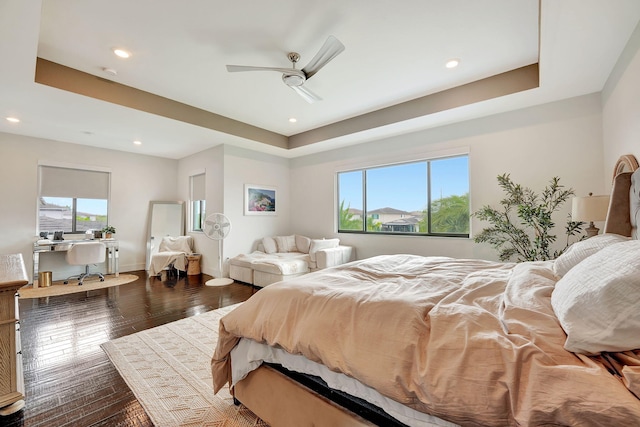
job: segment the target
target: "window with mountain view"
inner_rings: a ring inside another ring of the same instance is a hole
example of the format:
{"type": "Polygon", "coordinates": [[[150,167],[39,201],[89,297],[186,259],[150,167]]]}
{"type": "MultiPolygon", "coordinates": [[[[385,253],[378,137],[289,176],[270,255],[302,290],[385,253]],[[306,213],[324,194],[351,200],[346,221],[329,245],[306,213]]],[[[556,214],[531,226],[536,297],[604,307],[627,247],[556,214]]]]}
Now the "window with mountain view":
{"type": "Polygon", "coordinates": [[[338,172],[338,232],[348,232],[429,235],[468,237],[470,228],[468,155],[427,160],[342,172],[338,172]]]}

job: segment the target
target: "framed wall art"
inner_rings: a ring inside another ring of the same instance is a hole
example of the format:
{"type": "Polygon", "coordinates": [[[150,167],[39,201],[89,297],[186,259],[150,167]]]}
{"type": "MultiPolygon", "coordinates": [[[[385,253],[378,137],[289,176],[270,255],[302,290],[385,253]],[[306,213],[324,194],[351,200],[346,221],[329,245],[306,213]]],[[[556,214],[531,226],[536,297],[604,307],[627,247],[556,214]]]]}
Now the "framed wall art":
{"type": "Polygon", "coordinates": [[[245,184],[244,188],[245,192],[244,200],[245,202],[245,206],[244,215],[277,215],[276,204],[277,197],[276,194],[276,188],[261,185],[245,184]]]}

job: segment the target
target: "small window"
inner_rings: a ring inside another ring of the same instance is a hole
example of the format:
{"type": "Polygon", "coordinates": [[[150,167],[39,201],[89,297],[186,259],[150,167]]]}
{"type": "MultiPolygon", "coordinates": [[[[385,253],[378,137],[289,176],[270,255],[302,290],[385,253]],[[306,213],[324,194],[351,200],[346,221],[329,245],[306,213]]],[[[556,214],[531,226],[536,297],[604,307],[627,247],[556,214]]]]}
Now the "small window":
{"type": "Polygon", "coordinates": [[[206,215],[206,203],[205,178],[205,174],[198,174],[190,177],[191,184],[190,187],[190,206],[191,214],[190,218],[191,226],[191,231],[203,231],[204,222],[206,215]]]}
{"type": "Polygon", "coordinates": [[[390,234],[439,235],[468,237],[470,228],[468,156],[461,156],[412,162],[338,173],[338,231],[390,234]]]}
{"type": "Polygon", "coordinates": [[[55,231],[62,231],[66,233],[83,233],[89,230],[100,230],[109,224],[108,219],[110,173],[107,172],[40,165],[39,170],[38,229],[38,233],[45,232],[51,234],[55,231]]]}

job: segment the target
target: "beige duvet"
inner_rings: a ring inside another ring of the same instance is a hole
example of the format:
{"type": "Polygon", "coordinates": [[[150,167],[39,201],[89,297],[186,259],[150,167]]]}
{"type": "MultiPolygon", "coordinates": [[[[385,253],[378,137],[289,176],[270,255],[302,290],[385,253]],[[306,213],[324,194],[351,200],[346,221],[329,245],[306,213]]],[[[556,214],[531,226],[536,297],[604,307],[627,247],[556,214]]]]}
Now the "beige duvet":
{"type": "Polygon", "coordinates": [[[629,389],[636,389],[634,378],[640,375],[639,357],[633,352],[592,357],[567,352],[563,346],[566,337],[551,308],[550,297],[556,280],[548,263],[503,264],[485,261],[403,255],[376,257],[306,275],[294,281],[282,282],[263,289],[221,320],[219,341],[211,362],[216,393],[230,378],[229,353],[241,336],[283,348],[351,376],[402,404],[462,425],[600,425],[604,426],[640,424],[640,402],[629,389]]]}

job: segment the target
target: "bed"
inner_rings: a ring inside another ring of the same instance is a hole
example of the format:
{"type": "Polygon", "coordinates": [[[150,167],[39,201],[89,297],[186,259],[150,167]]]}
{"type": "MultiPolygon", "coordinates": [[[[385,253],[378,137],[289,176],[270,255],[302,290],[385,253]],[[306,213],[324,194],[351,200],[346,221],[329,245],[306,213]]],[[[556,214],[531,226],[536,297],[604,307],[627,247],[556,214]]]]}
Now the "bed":
{"type": "Polygon", "coordinates": [[[221,320],[218,343],[211,364],[215,391],[231,383],[235,398],[272,426],[336,425],[347,426],[381,425],[440,426],[590,425],[599,426],[625,425],[640,420],[640,243],[635,230],[640,212],[640,171],[633,173],[624,165],[615,165],[619,173],[615,176],[605,233],[573,245],[555,261],[515,263],[407,255],[384,255],[350,263],[265,287],[221,320]]]}

